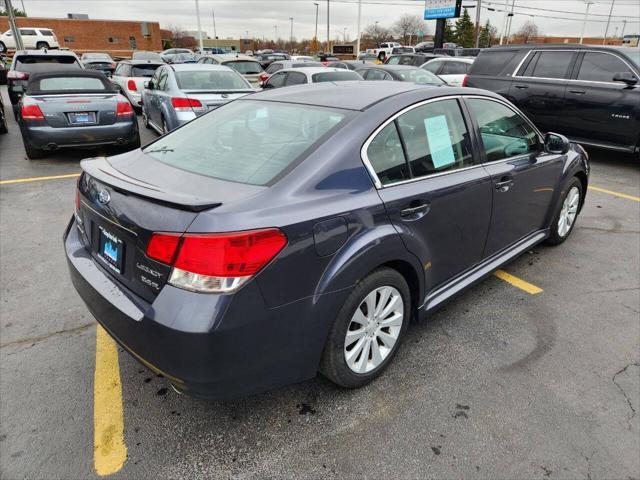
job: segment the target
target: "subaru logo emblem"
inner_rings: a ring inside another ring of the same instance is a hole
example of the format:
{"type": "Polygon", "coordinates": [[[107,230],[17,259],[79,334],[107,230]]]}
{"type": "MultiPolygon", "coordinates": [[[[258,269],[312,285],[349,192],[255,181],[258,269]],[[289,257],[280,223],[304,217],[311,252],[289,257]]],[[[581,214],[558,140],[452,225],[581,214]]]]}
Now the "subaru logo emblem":
{"type": "Polygon", "coordinates": [[[99,192],[98,196],[98,200],[101,204],[106,205],[110,200],[110,196],[109,192],[105,189],[103,189],[99,192]]]}

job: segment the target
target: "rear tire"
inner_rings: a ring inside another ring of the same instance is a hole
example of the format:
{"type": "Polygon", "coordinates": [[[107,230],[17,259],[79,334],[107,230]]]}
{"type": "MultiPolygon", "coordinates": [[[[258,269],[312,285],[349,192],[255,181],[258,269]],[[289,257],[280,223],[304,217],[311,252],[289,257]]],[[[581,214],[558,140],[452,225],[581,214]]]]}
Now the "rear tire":
{"type": "Polygon", "coordinates": [[[40,159],[44,157],[44,151],[41,149],[31,146],[23,137],[23,142],[27,158],[30,160],[40,159]]]}
{"type": "Polygon", "coordinates": [[[558,245],[564,242],[570,235],[574,227],[578,217],[583,196],[582,184],[578,178],[573,177],[567,186],[556,209],[550,228],[550,233],[546,243],[550,245],[558,245]]]}
{"type": "Polygon", "coordinates": [[[36,50],[39,50],[45,48],[45,49],[49,49],[50,48],[48,43],[43,41],[36,43],[36,50]]]}
{"type": "Polygon", "coordinates": [[[347,298],[336,318],[327,339],[320,366],[321,373],[337,385],[348,388],[356,388],[366,385],[381,374],[390,364],[400,345],[407,328],[412,311],[410,291],[406,281],[400,273],[390,268],[382,268],[373,272],[359,282],[347,298]]]}
{"type": "Polygon", "coordinates": [[[378,59],[381,63],[385,63],[384,62],[386,56],[386,53],[384,52],[380,52],[378,55],[378,59]]]}
{"type": "Polygon", "coordinates": [[[6,45],[4,43],[0,41],[0,53],[6,53],[7,51],[6,45]]]}
{"type": "Polygon", "coordinates": [[[142,110],[142,117],[143,125],[148,129],[152,129],[148,119],[148,116],[144,107],[143,105],[142,110]]]}

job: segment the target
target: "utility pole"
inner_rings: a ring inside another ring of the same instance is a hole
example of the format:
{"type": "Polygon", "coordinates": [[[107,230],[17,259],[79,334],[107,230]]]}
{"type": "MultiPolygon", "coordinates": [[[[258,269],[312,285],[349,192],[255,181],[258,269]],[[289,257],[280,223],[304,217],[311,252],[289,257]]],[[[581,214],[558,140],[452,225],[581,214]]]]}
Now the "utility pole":
{"type": "Polygon", "coordinates": [[[5,4],[9,20],[10,27],[12,31],[15,42],[15,46],[16,50],[24,50],[24,46],[19,29],[17,27],[15,19],[15,16],[11,2],[11,0],[5,0],[5,4]]]}
{"type": "Polygon", "coordinates": [[[343,41],[345,44],[347,40],[346,39],[346,35],[347,27],[344,27],[343,30],[343,41]]]}
{"type": "Polygon", "coordinates": [[[481,14],[482,0],[477,0],[476,10],[475,32],[475,48],[479,48],[480,30],[481,26],[480,25],[481,14]]]}
{"type": "Polygon", "coordinates": [[[504,39],[508,12],[508,0],[505,0],[504,9],[503,19],[499,44],[502,45],[504,39]]]}
{"type": "Polygon", "coordinates": [[[355,55],[356,53],[356,58],[358,58],[360,52],[361,30],[361,18],[362,0],[358,0],[358,6],[357,27],[357,31],[356,50],[355,55]]]}
{"type": "Polygon", "coordinates": [[[579,43],[581,44],[583,43],[586,26],[587,23],[590,6],[594,2],[591,0],[585,0],[586,6],[585,14],[579,43]]]}
{"type": "Polygon", "coordinates": [[[609,28],[612,14],[615,2],[615,0],[612,0],[610,8],[610,10],[606,25],[606,27],[603,40],[603,45],[606,45],[606,41],[609,28]]]}
{"type": "Polygon", "coordinates": [[[624,38],[624,32],[626,28],[627,20],[625,19],[623,20],[622,21],[623,25],[620,37],[623,38],[624,38]]]}
{"type": "Polygon", "coordinates": [[[444,32],[446,21],[446,19],[436,19],[436,29],[434,39],[434,48],[442,48],[444,41],[444,32]]]}
{"type": "Polygon", "coordinates": [[[508,24],[506,36],[506,42],[508,45],[510,35],[511,27],[514,14],[515,0],[512,0],[511,12],[510,13],[508,19],[508,24]]]}
{"type": "Polygon", "coordinates": [[[316,8],[315,27],[314,42],[314,51],[318,52],[318,23],[319,3],[318,3],[313,2],[316,8]]]}
{"type": "Polygon", "coordinates": [[[330,0],[327,0],[327,53],[330,53],[331,49],[330,48],[331,39],[330,38],[330,0]]]}
{"type": "Polygon", "coordinates": [[[290,30],[290,47],[292,54],[293,52],[293,17],[289,17],[290,23],[291,21],[290,30]]]}
{"type": "Polygon", "coordinates": [[[214,44],[217,50],[218,44],[218,38],[216,28],[215,17],[215,13],[213,9],[212,10],[212,14],[214,33],[214,44]]]}
{"type": "Polygon", "coordinates": [[[22,10],[26,17],[27,13],[24,5],[24,0],[21,0],[22,10]]]}
{"type": "Polygon", "coordinates": [[[277,25],[274,25],[274,43],[277,49],[278,41],[278,36],[277,29],[277,25]]]}
{"type": "Polygon", "coordinates": [[[195,0],[196,10],[197,19],[198,35],[200,52],[203,53],[203,42],[201,26],[200,18],[199,5],[199,1],[195,0]]]}

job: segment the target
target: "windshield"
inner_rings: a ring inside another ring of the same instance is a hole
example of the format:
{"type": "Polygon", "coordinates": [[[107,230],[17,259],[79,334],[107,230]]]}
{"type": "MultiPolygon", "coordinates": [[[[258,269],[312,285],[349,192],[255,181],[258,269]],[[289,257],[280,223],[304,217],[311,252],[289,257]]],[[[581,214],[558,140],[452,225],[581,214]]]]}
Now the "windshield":
{"type": "Polygon", "coordinates": [[[141,65],[133,65],[132,70],[131,77],[153,77],[155,70],[161,65],[153,64],[143,64],[141,65]]]}
{"type": "Polygon", "coordinates": [[[222,65],[232,68],[238,72],[242,74],[258,74],[264,71],[262,67],[259,62],[255,61],[245,60],[247,61],[238,60],[240,61],[234,61],[226,62],[222,65]]]}
{"type": "Polygon", "coordinates": [[[82,69],[81,65],[77,62],[76,58],[72,56],[34,55],[27,56],[18,56],[15,62],[15,70],[23,72],[33,73],[50,71],[54,68],[58,69],[59,68],[82,69]]]}
{"type": "Polygon", "coordinates": [[[144,149],[144,153],[161,162],[197,174],[235,182],[256,185],[266,185],[287,169],[309,149],[313,147],[342,123],[346,115],[343,111],[314,106],[247,100],[242,100],[229,103],[191,122],[186,126],[169,133],[144,149]]]}
{"type": "Polygon", "coordinates": [[[624,47],[620,48],[617,48],[618,51],[625,54],[628,58],[629,57],[636,67],[640,68],[640,48],[635,48],[624,47]]]}
{"type": "Polygon", "coordinates": [[[218,70],[212,71],[205,71],[200,70],[196,71],[181,71],[175,72],[176,80],[179,88],[185,90],[246,90],[250,88],[243,78],[236,73],[231,71],[218,70]]]}
{"type": "Polygon", "coordinates": [[[399,69],[395,72],[401,77],[403,81],[436,85],[442,85],[445,83],[439,77],[432,73],[428,71],[418,68],[414,68],[410,69],[399,69]]]}
{"type": "Polygon", "coordinates": [[[86,53],[82,55],[82,59],[85,60],[100,60],[112,62],[112,58],[107,54],[101,53],[86,53]]]}
{"type": "Polygon", "coordinates": [[[312,79],[313,83],[327,82],[342,81],[354,81],[363,80],[363,78],[357,73],[353,71],[344,70],[342,71],[317,73],[312,75],[312,79]]]}

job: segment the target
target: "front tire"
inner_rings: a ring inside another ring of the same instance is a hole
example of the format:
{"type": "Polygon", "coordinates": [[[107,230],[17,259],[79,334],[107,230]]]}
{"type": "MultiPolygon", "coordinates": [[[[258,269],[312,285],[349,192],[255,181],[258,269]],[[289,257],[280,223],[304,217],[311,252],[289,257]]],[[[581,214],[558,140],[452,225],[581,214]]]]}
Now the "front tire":
{"type": "Polygon", "coordinates": [[[583,195],[583,189],[582,184],[578,178],[574,177],[569,183],[560,201],[550,227],[550,233],[546,243],[553,245],[558,245],[564,242],[570,235],[575,225],[581,206],[583,195]]]}
{"type": "Polygon", "coordinates": [[[0,53],[5,53],[7,52],[7,48],[5,44],[4,43],[0,41],[0,53]]]}
{"type": "Polygon", "coordinates": [[[39,50],[45,48],[45,49],[49,49],[49,44],[46,42],[37,42],[36,46],[36,50],[39,50]]]}
{"type": "Polygon", "coordinates": [[[380,268],[361,280],[349,296],[340,310],[327,339],[320,367],[321,373],[337,385],[348,388],[356,388],[366,385],[381,374],[390,364],[398,349],[408,325],[412,309],[409,288],[405,279],[399,272],[390,268],[380,268]]]}

